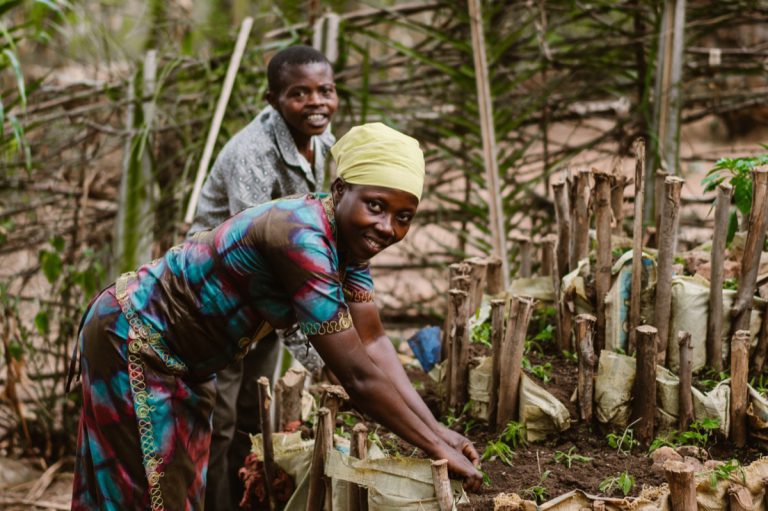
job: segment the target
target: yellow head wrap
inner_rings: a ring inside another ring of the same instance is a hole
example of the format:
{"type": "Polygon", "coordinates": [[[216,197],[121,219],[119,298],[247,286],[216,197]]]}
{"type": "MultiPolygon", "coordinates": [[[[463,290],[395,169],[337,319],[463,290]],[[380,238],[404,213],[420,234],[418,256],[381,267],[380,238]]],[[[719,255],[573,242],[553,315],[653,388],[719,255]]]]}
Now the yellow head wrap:
{"type": "Polygon", "coordinates": [[[354,127],[331,148],[331,152],[337,164],[337,174],[351,184],[373,185],[406,191],[421,199],[425,170],[424,157],[417,140],[401,133],[381,123],[371,123],[354,127]]]}

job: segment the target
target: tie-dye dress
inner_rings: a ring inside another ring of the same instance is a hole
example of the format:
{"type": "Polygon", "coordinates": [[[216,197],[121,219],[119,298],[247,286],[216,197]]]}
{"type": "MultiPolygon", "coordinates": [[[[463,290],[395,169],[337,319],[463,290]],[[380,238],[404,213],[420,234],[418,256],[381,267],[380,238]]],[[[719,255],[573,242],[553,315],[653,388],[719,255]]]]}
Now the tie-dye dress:
{"type": "Polygon", "coordinates": [[[270,202],[241,212],[214,230],[201,232],[158,259],[118,278],[116,284],[101,292],[86,312],[79,340],[83,401],[79,430],[72,510],[111,509],[202,509],[211,430],[210,417],[215,397],[215,372],[244,354],[250,344],[274,328],[288,327],[297,321],[305,333],[312,335],[338,332],[353,327],[347,303],[373,301],[373,285],[367,265],[346,265],[337,250],[332,200],[325,194],[312,194],[270,202]]]}

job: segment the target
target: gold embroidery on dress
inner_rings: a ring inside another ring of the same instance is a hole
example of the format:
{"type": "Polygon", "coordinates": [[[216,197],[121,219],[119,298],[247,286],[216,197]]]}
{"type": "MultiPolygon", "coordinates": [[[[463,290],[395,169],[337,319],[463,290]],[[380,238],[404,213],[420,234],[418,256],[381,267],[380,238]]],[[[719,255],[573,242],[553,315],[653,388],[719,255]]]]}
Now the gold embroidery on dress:
{"type": "Polygon", "coordinates": [[[320,200],[324,208],[326,216],[330,225],[332,234],[335,241],[336,237],[335,209],[332,196],[328,194],[328,196],[320,200]]]}
{"type": "Polygon", "coordinates": [[[301,330],[307,335],[326,335],[341,332],[350,328],[353,326],[351,315],[347,310],[341,310],[338,315],[338,319],[326,321],[319,323],[308,323],[310,324],[301,323],[301,330]]]}
{"type": "Polygon", "coordinates": [[[374,302],[374,291],[370,290],[352,290],[345,288],[343,290],[345,298],[350,302],[363,303],[374,302]]]}

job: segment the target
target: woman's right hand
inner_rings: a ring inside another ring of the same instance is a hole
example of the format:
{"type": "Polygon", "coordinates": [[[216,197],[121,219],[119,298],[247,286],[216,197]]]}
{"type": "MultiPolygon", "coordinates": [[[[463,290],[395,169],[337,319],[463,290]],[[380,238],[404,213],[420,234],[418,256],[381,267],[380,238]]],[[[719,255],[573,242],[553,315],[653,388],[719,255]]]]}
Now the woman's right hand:
{"type": "Polygon", "coordinates": [[[463,480],[463,486],[466,491],[478,491],[482,485],[483,477],[479,470],[471,463],[463,453],[453,448],[446,446],[446,448],[437,454],[436,459],[447,459],[449,472],[454,477],[463,480]]]}

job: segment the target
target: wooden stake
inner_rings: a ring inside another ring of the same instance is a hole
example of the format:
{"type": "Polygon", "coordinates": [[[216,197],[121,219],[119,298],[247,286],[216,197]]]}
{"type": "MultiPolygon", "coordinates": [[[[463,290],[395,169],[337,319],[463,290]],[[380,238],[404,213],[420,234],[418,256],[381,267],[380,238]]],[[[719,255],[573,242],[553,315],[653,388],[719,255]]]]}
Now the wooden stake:
{"type": "Polygon", "coordinates": [[[342,386],[336,385],[323,384],[321,387],[323,391],[320,403],[320,407],[324,407],[328,409],[334,420],[334,425],[336,416],[343,403],[349,400],[349,396],[342,386]]]}
{"type": "Polygon", "coordinates": [[[627,177],[619,174],[614,176],[614,182],[611,191],[611,208],[612,210],[614,223],[613,228],[613,234],[619,235],[623,235],[623,226],[624,212],[623,208],[624,200],[624,193],[627,182],[627,177]]]}
{"type": "Polygon", "coordinates": [[[668,460],[664,464],[665,475],[669,485],[671,506],[671,511],[694,511],[698,509],[696,498],[696,490],[694,476],[694,469],[689,465],[683,462],[674,460],[668,460]]]}
{"type": "Polygon", "coordinates": [[[444,459],[432,461],[432,465],[433,482],[438,503],[439,511],[451,511],[453,508],[453,497],[448,474],[448,462],[444,459]]]}
{"type": "MultiPolygon", "coordinates": [[[[330,478],[325,477],[324,471],[326,459],[333,443],[333,418],[327,408],[321,407],[317,413],[317,420],[315,432],[315,443],[310,467],[309,482],[306,511],[323,511],[327,501],[332,497],[331,493],[330,478]]],[[[331,510],[331,505],[326,508],[331,510]]]]}
{"type": "Polygon", "coordinates": [[[665,192],[665,179],[670,176],[668,172],[661,170],[657,170],[655,174],[654,187],[655,223],[654,222],[655,234],[655,243],[652,245],[658,248],[659,244],[659,239],[661,228],[661,219],[665,202],[664,198],[665,192]]]}
{"type": "Polygon", "coordinates": [[[574,186],[574,190],[572,195],[573,201],[573,239],[572,243],[573,249],[570,255],[569,267],[569,271],[574,271],[578,266],[578,262],[589,255],[589,227],[590,217],[589,213],[590,191],[589,183],[590,173],[588,169],[581,169],[576,173],[574,186]]]}
{"type": "Polygon", "coordinates": [[[463,291],[470,293],[473,286],[471,277],[468,275],[460,275],[451,279],[450,285],[451,289],[455,289],[463,291]]]}
{"type": "Polygon", "coordinates": [[[272,435],[272,427],[270,417],[270,409],[272,398],[270,391],[269,379],[263,375],[257,380],[258,388],[260,418],[260,422],[263,444],[263,451],[264,457],[263,462],[265,478],[265,486],[270,510],[275,511],[277,507],[274,485],[276,477],[276,473],[273,450],[272,435]]]}
{"type": "Polygon", "coordinates": [[[563,179],[553,184],[553,190],[555,201],[555,210],[558,234],[558,238],[556,252],[558,272],[558,277],[561,279],[567,272],[570,256],[570,215],[568,203],[568,196],[566,192],[566,181],[563,179]]]}
{"type": "Polygon", "coordinates": [[[277,430],[283,432],[289,423],[301,420],[301,401],[307,373],[305,369],[290,368],[283,377],[280,378],[276,384],[275,393],[275,413],[277,420],[277,430]]]}
{"type": "Polygon", "coordinates": [[[714,229],[711,253],[711,268],[709,302],[706,345],[707,357],[707,365],[719,374],[723,367],[722,344],[722,322],[723,298],[722,293],[724,277],[724,264],[727,233],[732,192],[732,186],[726,183],[722,183],[718,186],[715,212],[714,229]]]}
{"type": "Polygon", "coordinates": [[[557,239],[555,235],[548,235],[541,239],[541,263],[540,276],[548,276],[553,275],[554,250],[557,239]]]}
{"type": "Polygon", "coordinates": [[[594,390],[594,373],[597,362],[597,357],[594,351],[594,332],[596,317],[588,314],[581,314],[575,317],[575,332],[576,344],[579,350],[578,367],[578,395],[580,419],[585,422],[591,422],[593,412],[594,390]]]}
{"type": "Polygon", "coordinates": [[[748,362],[750,335],[749,330],[738,330],[731,339],[731,392],[730,415],[730,437],[735,446],[741,448],[746,445],[747,435],[747,422],[746,413],[748,401],[748,362]]]}
{"type": "Polygon", "coordinates": [[[481,305],[487,270],[487,262],[485,258],[474,257],[466,260],[471,269],[469,274],[470,282],[469,292],[471,297],[470,314],[474,314],[481,305]]]}
{"type": "Polygon", "coordinates": [[[637,328],[637,348],[636,363],[637,367],[635,380],[632,393],[633,398],[632,409],[632,420],[638,422],[634,429],[638,439],[643,446],[648,446],[653,438],[654,432],[654,423],[656,407],[656,377],[657,329],[649,325],[642,325],[637,328]]]}
{"type": "Polygon", "coordinates": [[[671,285],[673,269],[672,268],[674,257],[679,217],[680,200],[681,188],[684,180],[674,176],[670,176],[665,179],[665,190],[663,210],[661,221],[661,229],[658,233],[659,247],[657,262],[657,279],[654,316],[659,338],[657,361],[660,365],[664,365],[666,360],[668,341],[671,304],[671,285]]]}
{"type": "Polygon", "coordinates": [[[518,276],[522,278],[529,278],[532,274],[532,242],[530,237],[526,236],[514,236],[513,240],[518,246],[519,265],[518,276]]]}
{"type": "Polygon", "coordinates": [[[747,487],[739,484],[730,484],[727,491],[729,503],[729,511],[751,511],[755,509],[752,495],[747,487]]]}
{"type": "Polygon", "coordinates": [[[633,254],[630,299],[629,336],[627,353],[631,355],[635,353],[636,339],[636,329],[640,324],[642,281],[642,267],[644,203],[645,169],[645,141],[641,138],[637,138],[633,144],[636,162],[634,182],[636,187],[634,205],[633,236],[633,254]]]}
{"type": "Polygon", "coordinates": [[[493,117],[492,101],[486,55],[482,13],[480,0],[469,0],[468,5],[475,74],[478,96],[478,109],[480,116],[479,121],[483,146],[483,158],[485,165],[485,174],[489,198],[490,230],[492,237],[493,254],[502,260],[504,284],[506,289],[508,274],[508,262],[505,233],[506,233],[497,155],[496,138],[493,117]]]}
{"type": "MultiPolygon", "coordinates": [[[[508,422],[518,418],[519,389],[522,370],[522,360],[527,329],[533,311],[534,301],[531,297],[514,297],[510,300],[510,308],[504,337],[498,359],[499,383],[499,393],[497,405],[497,417],[496,424],[498,430],[505,426],[508,422]]],[[[494,364],[498,363],[494,359],[494,364]]]]}
{"type": "Polygon", "coordinates": [[[758,337],[758,340],[753,357],[753,362],[752,366],[754,374],[761,374],[763,370],[767,352],[768,352],[768,306],[763,311],[763,315],[761,327],[758,337]]]}
{"type": "Polygon", "coordinates": [[[201,158],[192,192],[185,216],[184,221],[188,224],[192,222],[199,197],[212,155],[214,147],[224,115],[245,48],[253,22],[253,17],[247,17],[243,19],[233,52],[231,56],[220,95],[216,107],[204,148],[203,154],[201,158]]]}
{"type": "Polygon", "coordinates": [[[748,329],[760,258],[766,235],[766,216],[768,216],[768,164],[752,170],[753,187],[752,206],[750,211],[748,231],[741,263],[741,270],[738,291],[732,307],[731,314],[734,319],[732,331],[748,329]]]}
{"type": "Polygon", "coordinates": [[[556,325],[556,337],[560,351],[571,351],[571,313],[567,306],[562,295],[560,273],[554,245],[550,245],[550,259],[553,263],[552,272],[553,289],[555,298],[555,303],[556,317],[555,321],[556,325]]]}
{"type": "Polygon", "coordinates": [[[678,334],[678,338],[680,358],[679,379],[679,398],[678,427],[679,431],[687,431],[690,424],[694,420],[693,398],[691,389],[692,377],[692,369],[693,347],[691,340],[691,334],[681,330],[678,334]]]}
{"type": "Polygon", "coordinates": [[[594,168],[593,173],[595,180],[595,194],[594,201],[596,213],[597,248],[595,275],[596,301],[596,318],[597,316],[595,351],[599,353],[605,346],[606,331],[605,299],[610,289],[612,258],[611,235],[611,216],[610,195],[612,175],[594,168]]]}
{"type": "Polygon", "coordinates": [[[494,296],[504,291],[504,281],[502,273],[502,266],[501,261],[498,257],[492,256],[487,258],[486,281],[486,291],[490,296],[494,296]]]}
{"type": "Polygon", "coordinates": [[[469,354],[469,333],[468,324],[470,299],[465,291],[452,290],[449,292],[450,298],[450,315],[452,321],[447,332],[449,341],[450,352],[448,366],[448,389],[446,402],[449,408],[460,410],[466,402],[469,354]]]}
{"type": "MultiPolygon", "coordinates": [[[[353,427],[353,431],[350,449],[351,456],[361,460],[366,459],[367,455],[367,438],[368,430],[364,423],[358,423],[353,427]]],[[[348,511],[368,511],[368,493],[367,488],[353,483],[349,483],[348,490],[348,511]]]]}
{"type": "Polygon", "coordinates": [[[489,394],[489,424],[496,424],[496,420],[498,399],[498,393],[500,386],[500,374],[501,368],[497,361],[501,360],[502,345],[504,338],[504,311],[507,300],[501,299],[493,299],[491,302],[491,343],[493,354],[492,383],[489,394]]]}

